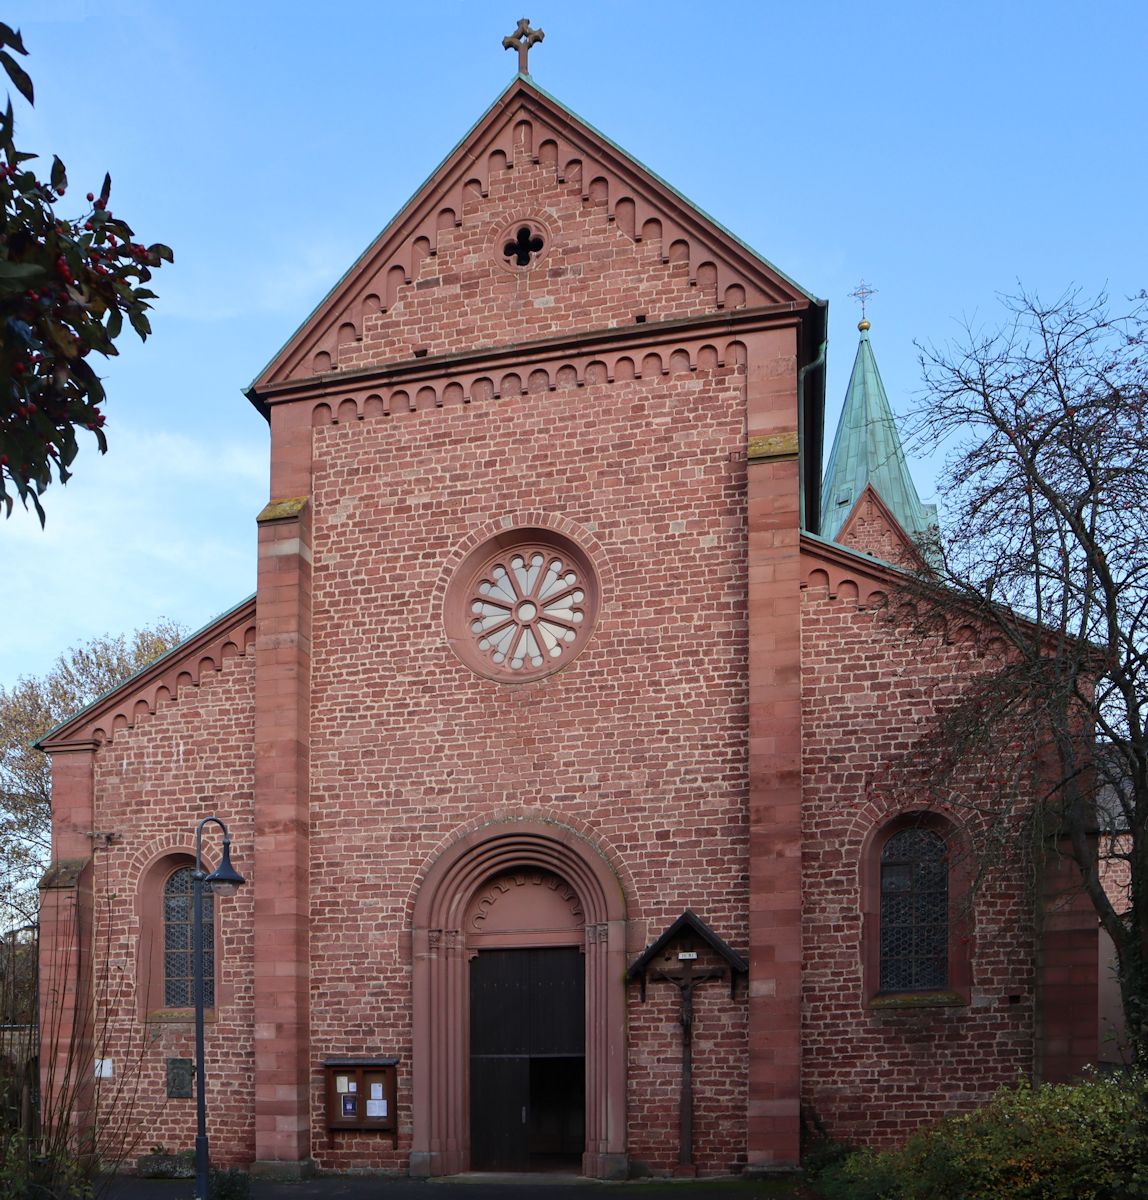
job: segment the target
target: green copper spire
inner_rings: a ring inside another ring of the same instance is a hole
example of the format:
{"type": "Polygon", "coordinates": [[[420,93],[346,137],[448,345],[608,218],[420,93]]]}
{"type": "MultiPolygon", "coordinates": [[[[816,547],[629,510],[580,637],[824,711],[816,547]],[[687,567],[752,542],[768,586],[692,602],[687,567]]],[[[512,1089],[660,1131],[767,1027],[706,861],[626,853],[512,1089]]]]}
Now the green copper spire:
{"type": "Polygon", "coordinates": [[[861,336],[844,404],[825,473],[821,506],[822,520],[821,537],[834,540],[867,485],[871,485],[910,537],[917,540],[936,522],[936,507],[922,503],[912,480],[869,339],[870,321],[863,319],[858,326],[861,336]]]}

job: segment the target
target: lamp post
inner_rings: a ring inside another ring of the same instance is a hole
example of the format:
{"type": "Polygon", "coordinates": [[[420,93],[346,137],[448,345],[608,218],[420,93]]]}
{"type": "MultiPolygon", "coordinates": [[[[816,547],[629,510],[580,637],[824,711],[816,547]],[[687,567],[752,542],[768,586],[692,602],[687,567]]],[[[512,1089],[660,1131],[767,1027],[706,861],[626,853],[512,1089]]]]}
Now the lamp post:
{"type": "Polygon", "coordinates": [[[230,838],[225,822],[214,816],[206,816],[197,824],[195,842],[195,868],[192,878],[193,922],[193,993],[195,1013],[197,1128],[195,1147],[196,1169],[196,1200],[209,1200],[209,1152],[206,1124],[204,1019],[203,902],[204,884],[211,885],[213,894],[230,895],[247,881],[235,869],[230,860],[230,838]],[[202,840],[204,828],[209,824],[217,825],[223,833],[222,857],[216,870],[209,874],[204,873],[202,861],[202,840]]]}

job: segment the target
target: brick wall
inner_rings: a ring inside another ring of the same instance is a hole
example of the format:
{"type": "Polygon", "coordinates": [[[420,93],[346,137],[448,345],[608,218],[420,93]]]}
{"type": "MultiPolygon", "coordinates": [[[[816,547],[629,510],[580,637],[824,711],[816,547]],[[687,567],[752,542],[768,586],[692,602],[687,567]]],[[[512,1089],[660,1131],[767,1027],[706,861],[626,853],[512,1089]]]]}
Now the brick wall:
{"type": "MultiPolygon", "coordinates": [[[[732,368],[507,399],[488,405],[420,414],[418,421],[361,421],[315,431],[314,671],[311,764],[313,1054],[399,1053],[399,1145],[341,1133],[318,1141],[315,1154],[324,1165],[401,1165],[410,1137],[409,951],[403,940],[420,875],[445,842],[468,825],[524,813],[583,829],[635,889],[626,899],[638,948],[690,906],[735,946],[746,944],[744,526],[741,371],[732,368]],[[602,603],[596,629],[582,654],[556,675],[522,686],[491,682],[465,668],[447,645],[439,602],[445,566],[466,540],[501,527],[555,523],[589,548],[602,578],[602,603]]],[[[698,1077],[699,1113],[707,1111],[707,1095],[736,1089],[744,1058],[744,1001],[719,1018],[733,1042],[698,1077]]],[[[706,1134],[699,1160],[706,1170],[727,1169],[745,1136],[735,1122],[706,1134]]],[[[630,1089],[633,1128],[662,1127],[664,1095],[630,1089]]],[[[663,1138],[643,1151],[653,1166],[669,1167],[676,1144],[663,1138]]],[[[323,1098],[317,1077],[312,1101],[318,1123],[323,1098]]]]}
{"type": "Polygon", "coordinates": [[[1033,1068],[1034,1004],[1032,901],[1019,870],[998,871],[979,891],[965,945],[971,965],[970,1003],[940,1008],[872,1008],[863,974],[862,863],[872,832],[900,811],[929,808],[926,799],[882,790],[888,764],[896,754],[909,749],[938,700],[957,689],[981,661],[970,645],[913,637],[890,625],[884,612],[848,581],[830,588],[823,581],[803,592],[804,807],[803,900],[803,1104],[838,1138],[886,1145],[946,1113],[971,1107],[1033,1068]]]}
{"type": "MultiPolygon", "coordinates": [[[[162,855],[193,852],[195,823],[214,813],[226,821],[234,840],[234,862],[252,885],[216,902],[219,964],[217,1008],[206,1034],[209,1130],[215,1161],[246,1164],[253,1156],[251,937],[254,887],[263,885],[251,856],[253,755],[253,655],[226,658],[220,671],[202,671],[198,685],[182,686],[176,698],[122,730],[95,755],[96,828],[117,834],[112,846],[95,851],[94,880],[96,1003],[107,1015],[107,1024],[95,1023],[96,1056],[113,1059],[114,1080],[103,1085],[104,1121],[128,1113],[136,1140],[131,1159],[159,1144],[173,1151],[192,1148],[195,1134],[195,1100],[166,1098],[166,1057],[194,1058],[194,1027],[191,1020],[144,1020],[145,1013],[162,1007],[162,996],[146,995],[145,925],[161,935],[162,905],[140,897],[140,881],[148,866],[162,855]]],[[[205,860],[214,867],[221,847],[217,829],[205,833],[205,860]]]]}

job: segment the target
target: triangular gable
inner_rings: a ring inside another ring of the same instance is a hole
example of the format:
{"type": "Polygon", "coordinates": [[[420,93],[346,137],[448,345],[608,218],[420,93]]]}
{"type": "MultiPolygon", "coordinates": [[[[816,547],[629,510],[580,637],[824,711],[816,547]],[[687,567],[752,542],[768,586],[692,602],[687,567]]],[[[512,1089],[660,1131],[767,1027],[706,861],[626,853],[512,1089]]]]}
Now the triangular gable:
{"type": "Polygon", "coordinates": [[[657,240],[663,262],[688,263],[687,286],[703,288],[717,310],[787,304],[805,308],[816,302],[811,295],[717,224],[654,174],[523,76],[519,75],[346,274],[251,385],[247,395],[262,409],[265,395],[286,383],[324,376],[349,360],[346,348],[363,339],[365,330],[378,330],[403,300],[418,296],[416,288],[441,282],[433,270],[439,245],[489,193],[492,176],[526,162],[553,172],[556,186],[580,190],[583,202],[603,207],[606,222],[637,243],[657,240]]]}
{"type": "Polygon", "coordinates": [[[847,547],[889,563],[911,569],[917,569],[925,565],[923,558],[911,536],[903,527],[872,485],[867,483],[833,540],[847,547]]]}
{"type": "Polygon", "coordinates": [[[208,672],[220,670],[228,658],[250,654],[254,648],[256,599],[253,595],[220,616],[115,688],[99,697],[74,716],[49,732],[35,744],[48,753],[82,745],[98,745],[112,739],[115,733],[134,726],[140,716],[155,712],[157,707],[176,700],[183,688],[197,685],[208,672]]]}

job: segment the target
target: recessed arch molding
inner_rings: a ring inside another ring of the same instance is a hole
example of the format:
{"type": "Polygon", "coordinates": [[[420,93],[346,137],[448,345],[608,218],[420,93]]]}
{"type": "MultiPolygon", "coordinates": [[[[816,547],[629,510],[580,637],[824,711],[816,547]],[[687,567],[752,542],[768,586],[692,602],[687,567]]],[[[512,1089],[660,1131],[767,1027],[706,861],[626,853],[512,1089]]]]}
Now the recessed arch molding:
{"type": "Polygon", "coordinates": [[[625,897],[617,875],[598,849],[578,832],[561,824],[532,820],[511,820],[481,826],[448,845],[428,867],[418,892],[412,917],[413,1081],[413,1137],[410,1174],[440,1177],[469,1169],[469,1125],[467,1077],[469,1050],[469,951],[465,929],[465,916],[475,893],[494,877],[515,870],[539,869],[560,877],[576,894],[584,917],[584,951],[586,958],[586,1142],[583,1158],[583,1173],[596,1178],[623,1178],[627,1169],[625,1142],[625,897]]]}

